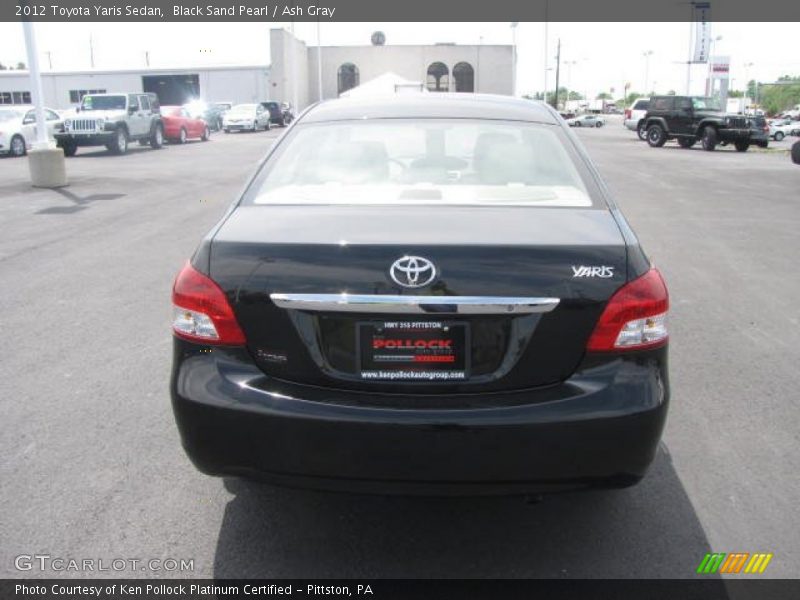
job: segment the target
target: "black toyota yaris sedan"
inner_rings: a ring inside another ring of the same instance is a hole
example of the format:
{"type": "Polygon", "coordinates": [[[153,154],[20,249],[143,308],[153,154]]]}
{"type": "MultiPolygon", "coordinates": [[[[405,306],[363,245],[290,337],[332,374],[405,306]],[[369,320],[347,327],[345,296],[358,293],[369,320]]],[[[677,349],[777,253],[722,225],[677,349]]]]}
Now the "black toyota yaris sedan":
{"type": "Polygon", "coordinates": [[[368,492],[439,494],[527,493],[586,487],[622,487],[639,481],[654,458],[668,406],[667,339],[668,292],[662,277],[649,261],[581,145],[556,112],[542,103],[483,95],[403,94],[380,100],[341,99],[322,103],[304,112],[270,150],[241,195],[203,241],[174,282],[172,401],[184,448],[195,465],[207,474],[245,476],[287,485],[368,492]]]}

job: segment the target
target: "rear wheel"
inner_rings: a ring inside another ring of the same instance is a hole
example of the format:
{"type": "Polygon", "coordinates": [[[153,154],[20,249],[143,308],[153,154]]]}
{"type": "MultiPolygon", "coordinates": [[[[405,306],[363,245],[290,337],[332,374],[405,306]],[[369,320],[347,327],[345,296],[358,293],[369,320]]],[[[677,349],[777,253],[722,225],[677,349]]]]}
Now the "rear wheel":
{"type": "Polygon", "coordinates": [[[707,127],[703,129],[701,136],[703,149],[707,151],[714,151],[716,147],[717,143],[717,131],[712,127],[707,127]]]}
{"type": "Polygon", "coordinates": [[[187,133],[185,129],[181,127],[179,134],[178,143],[183,144],[185,144],[187,140],[187,133]]]}
{"type": "Polygon", "coordinates": [[[690,148],[694,146],[696,142],[696,138],[678,138],[678,143],[681,148],[685,148],[686,149],[690,148]]]}
{"type": "Polygon", "coordinates": [[[595,127],[599,128],[602,127],[603,123],[600,121],[598,121],[595,126],[595,127]]]}
{"type": "Polygon", "coordinates": [[[654,124],[647,128],[647,142],[652,147],[661,147],[667,142],[667,136],[664,128],[657,124],[654,124]]]}
{"type": "Polygon", "coordinates": [[[157,124],[154,129],[149,141],[151,148],[156,149],[163,147],[164,139],[163,129],[161,124],[157,124]]]}
{"type": "Polygon", "coordinates": [[[749,149],[750,143],[745,141],[738,141],[734,143],[737,152],[745,152],[749,149]]]}
{"type": "Polygon", "coordinates": [[[208,141],[210,137],[210,130],[207,124],[204,128],[201,138],[202,141],[208,141]]]}
{"type": "Polygon", "coordinates": [[[800,165],[800,141],[793,143],[791,151],[791,155],[792,161],[796,164],[800,165]]]}
{"type": "Polygon", "coordinates": [[[27,153],[26,144],[24,139],[21,135],[17,134],[12,137],[9,146],[11,156],[19,157],[23,156],[27,153]]]}
{"type": "Polygon", "coordinates": [[[644,122],[640,122],[637,128],[637,134],[640,140],[645,141],[647,140],[647,130],[644,122]]]}
{"type": "Polygon", "coordinates": [[[779,131],[778,130],[775,134],[774,139],[777,141],[781,141],[783,140],[785,136],[783,132],[779,131]]]}

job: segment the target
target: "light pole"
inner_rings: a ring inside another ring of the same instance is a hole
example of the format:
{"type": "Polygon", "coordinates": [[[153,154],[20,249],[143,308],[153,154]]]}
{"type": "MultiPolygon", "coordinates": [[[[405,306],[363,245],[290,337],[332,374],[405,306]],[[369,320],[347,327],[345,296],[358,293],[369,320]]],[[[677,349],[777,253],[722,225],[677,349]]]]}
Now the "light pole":
{"type": "Polygon", "coordinates": [[[566,89],[565,110],[569,101],[570,88],[571,84],[571,67],[579,62],[576,59],[571,61],[565,61],[564,64],[566,65],[567,69],[566,89]]]}
{"type": "MultiPolygon", "coordinates": [[[[317,71],[318,87],[318,101],[323,101],[322,78],[322,66],[321,62],[322,58],[321,53],[320,26],[320,22],[318,17],[316,26],[317,40],[317,59],[318,67],[317,71]]],[[[295,111],[297,110],[295,107],[295,111]]]]}
{"type": "Polygon", "coordinates": [[[645,65],[644,92],[645,94],[649,95],[649,59],[652,54],[653,56],[653,50],[649,50],[645,52],[644,51],[643,56],[645,60],[645,65]]]}
{"type": "MultiPolygon", "coordinates": [[[[747,96],[749,92],[749,87],[750,79],[749,77],[750,67],[754,66],[754,62],[749,62],[744,64],[745,72],[745,96],[747,96]]],[[[755,97],[751,98],[751,103],[755,104],[755,97]]],[[[755,96],[755,94],[752,95],[755,96]]]]}

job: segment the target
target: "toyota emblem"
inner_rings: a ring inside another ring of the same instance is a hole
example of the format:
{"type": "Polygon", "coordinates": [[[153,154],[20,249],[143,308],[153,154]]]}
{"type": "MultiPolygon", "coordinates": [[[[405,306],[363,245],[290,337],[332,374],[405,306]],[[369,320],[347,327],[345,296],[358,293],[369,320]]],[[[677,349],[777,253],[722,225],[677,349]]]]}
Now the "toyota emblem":
{"type": "Polygon", "coordinates": [[[410,288],[416,288],[423,287],[431,283],[435,278],[437,274],[436,268],[432,262],[425,258],[417,256],[404,256],[392,263],[389,273],[392,280],[397,284],[403,287],[410,288]]]}

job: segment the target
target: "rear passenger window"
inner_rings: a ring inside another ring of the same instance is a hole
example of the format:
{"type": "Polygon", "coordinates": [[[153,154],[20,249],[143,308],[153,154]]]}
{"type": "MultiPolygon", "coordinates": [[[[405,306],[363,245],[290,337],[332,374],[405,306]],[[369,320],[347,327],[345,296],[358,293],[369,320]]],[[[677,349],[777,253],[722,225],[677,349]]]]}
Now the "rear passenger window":
{"type": "Polygon", "coordinates": [[[674,98],[658,98],[653,101],[653,106],[654,110],[672,110],[674,103],[674,98]]]}
{"type": "Polygon", "coordinates": [[[634,106],[634,110],[647,110],[649,106],[649,101],[645,100],[638,100],[634,106]]]}
{"type": "Polygon", "coordinates": [[[150,108],[150,104],[149,97],[147,96],[141,96],[139,97],[140,105],[142,110],[149,110],[150,108]]]}

